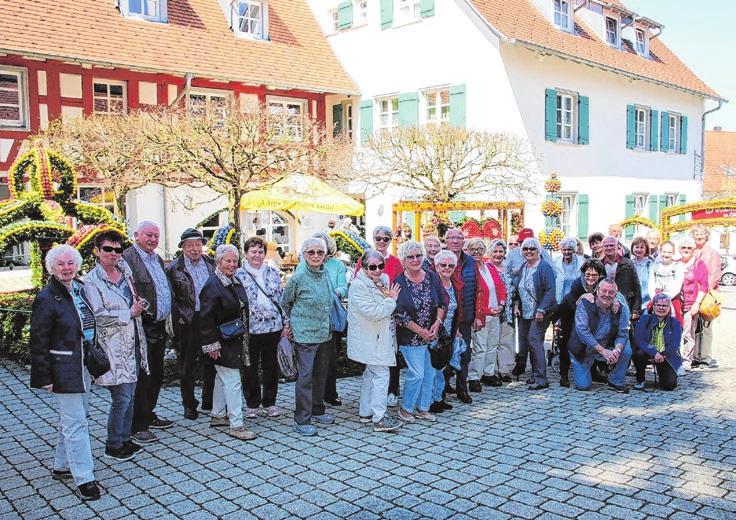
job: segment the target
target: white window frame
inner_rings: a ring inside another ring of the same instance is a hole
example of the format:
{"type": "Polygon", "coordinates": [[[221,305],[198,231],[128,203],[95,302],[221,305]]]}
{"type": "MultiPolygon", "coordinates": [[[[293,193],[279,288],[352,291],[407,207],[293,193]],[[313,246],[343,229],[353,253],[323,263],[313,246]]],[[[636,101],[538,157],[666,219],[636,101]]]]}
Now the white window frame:
{"type": "Polygon", "coordinates": [[[167,20],[167,4],[168,0],[139,0],[143,11],[145,6],[149,3],[156,5],[156,15],[134,12],[131,9],[131,0],[118,0],[121,11],[124,16],[148,21],[165,23],[167,20]]]}
{"type": "Polygon", "coordinates": [[[339,22],[339,16],[338,9],[329,9],[330,25],[330,34],[334,34],[338,33],[340,29],[339,22]]]}
{"type": "Polygon", "coordinates": [[[605,31],[606,43],[611,46],[616,48],[620,48],[620,22],[617,18],[610,16],[605,16],[605,31]],[[613,22],[613,28],[609,27],[609,22],[613,22]]]}
{"type": "Polygon", "coordinates": [[[565,237],[572,236],[572,223],[575,222],[576,216],[576,193],[558,193],[557,195],[559,198],[563,205],[563,209],[559,216],[559,225],[565,237]],[[566,201],[569,202],[569,206],[566,206],[566,201]]]}
{"type": "Polygon", "coordinates": [[[680,143],[681,139],[680,134],[680,114],[668,113],[668,120],[667,122],[669,131],[668,140],[668,152],[673,153],[679,153],[680,143]]]}
{"type": "Polygon", "coordinates": [[[342,102],[343,110],[343,134],[347,137],[352,140],[354,133],[354,123],[353,104],[351,100],[346,100],[342,102]]]}
{"type": "Polygon", "coordinates": [[[232,27],[235,34],[240,37],[249,39],[264,40],[268,39],[268,4],[267,0],[235,0],[232,5],[232,27]],[[248,17],[248,30],[241,29],[244,19],[240,14],[242,4],[247,4],[249,8],[248,13],[252,7],[258,7],[259,15],[259,19],[248,17]],[[256,20],[258,24],[258,31],[251,32],[250,26],[256,20]]]}
{"type": "MultiPolygon", "coordinates": [[[[27,70],[23,68],[2,65],[0,68],[0,73],[18,77],[18,82],[19,120],[0,120],[0,128],[12,130],[29,130],[29,121],[28,110],[29,104],[27,87],[28,83],[27,70]]],[[[14,105],[7,104],[11,106],[16,106],[14,105]]]]}
{"type": "Polygon", "coordinates": [[[450,116],[450,100],[449,87],[442,87],[429,90],[423,91],[423,113],[426,124],[435,124],[440,125],[445,124],[449,124],[450,116]],[[435,115],[430,117],[430,108],[435,107],[435,115]],[[442,96],[444,92],[446,98],[446,102],[442,103],[442,96]],[[443,118],[443,109],[446,108],[445,116],[443,118]]]}
{"type": "Polygon", "coordinates": [[[645,30],[640,28],[635,28],[635,49],[638,54],[642,56],[648,56],[648,39],[645,30]],[[641,34],[641,42],[639,37],[641,34]]]}
{"type": "Polygon", "coordinates": [[[650,194],[641,192],[641,193],[633,193],[634,203],[634,215],[644,215],[648,205],[650,194]]]}
{"type": "Polygon", "coordinates": [[[378,125],[376,125],[381,132],[390,132],[399,127],[399,113],[398,96],[387,96],[376,99],[376,103],[378,112],[378,125]],[[385,115],[387,123],[383,124],[384,115],[385,115]],[[388,109],[389,110],[384,110],[384,103],[388,109]],[[395,111],[393,108],[393,104],[395,101],[395,111]]]}
{"type": "Polygon", "coordinates": [[[368,25],[368,8],[369,0],[353,0],[353,13],[354,11],[353,27],[360,27],[368,25]]]}
{"type": "Polygon", "coordinates": [[[97,114],[118,115],[123,115],[127,113],[127,83],[123,81],[99,78],[93,78],[93,89],[92,93],[93,97],[93,112],[97,114]],[[123,105],[121,111],[111,111],[110,108],[111,103],[110,88],[112,86],[118,86],[122,87],[122,101],[123,105]],[[95,87],[98,84],[107,86],[107,93],[104,98],[108,104],[108,110],[104,111],[96,110],[95,101],[101,97],[96,94],[95,87]]]}
{"type": "MultiPolygon", "coordinates": [[[[279,104],[282,110],[288,110],[290,105],[296,106],[300,106],[300,114],[294,118],[296,124],[293,122],[287,122],[286,130],[290,138],[297,140],[304,140],[304,132],[303,123],[304,119],[308,117],[308,105],[306,99],[275,96],[266,96],[266,106],[269,111],[273,105],[279,104]]],[[[286,121],[289,121],[288,116],[286,121]]]]}
{"type": "MultiPolygon", "coordinates": [[[[665,207],[668,207],[678,205],[678,203],[679,193],[673,192],[665,193],[666,199],[665,207]]],[[[665,208],[663,208],[659,207],[660,211],[665,208]]]]}
{"type": "Polygon", "coordinates": [[[553,24],[563,31],[572,32],[574,27],[572,6],[570,0],[552,0],[553,24]]]}
{"type": "Polygon", "coordinates": [[[650,109],[646,107],[636,106],[635,109],[635,149],[646,150],[649,150],[650,109]]]}
{"type": "Polygon", "coordinates": [[[396,21],[395,25],[402,25],[407,24],[421,20],[421,0],[394,0],[395,12],[394,20],[396,21]]]}
{"type": "Polygon", "coordinates": [[[197,229],[202,232],[203,236],[208,239],[213,237],[217,232],[220,228],[228,223],[228,210],[224,210],[215,215],[211,215],[210,219],[204,223],[204,225],[197,229]],[[206,225],[213,220],[217,220],[217,224],[213,226],[214,225],[206,225]]]}
{"type": "Polygon", "coordinates": [[[577,122],[578,118],[577,97],[576,93],[561,91],[558,90],[556,104],[556,120],[557,136],[558,142],[567,143],[577,143],[577,122]],[[570,108],[569,110],[564,107],[564,100],[570,99],[570,108]],[[565,122],[563,116],[567,113],[571,114],[569,122],[565,122]],[[565,129],[569,127],[570,133],[569,137],[565,135],[565,129]]]}
{"type": "MultiPolygon", "coordinates": [[[[206,105],[212,103],[214,99],[224,99],[223,111],[227,109],[232,101],[232,93],[227,91],[196,88],[192,88],[186,92],[186,102],[187,112],[191,115],[196,115],[196,107],[192,103],[192,97],[197,96],[204,96],[206,105]]],[[[225,116],[223,112],[223,121],[225,116]]]]}

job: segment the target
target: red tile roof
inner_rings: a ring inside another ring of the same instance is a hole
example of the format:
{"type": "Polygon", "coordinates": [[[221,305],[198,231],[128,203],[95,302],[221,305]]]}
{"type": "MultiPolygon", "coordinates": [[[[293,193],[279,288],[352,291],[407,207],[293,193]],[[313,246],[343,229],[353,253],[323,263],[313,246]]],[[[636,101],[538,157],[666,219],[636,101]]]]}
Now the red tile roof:
{"type": "Polygon", "coordinates": [[[704,192],[721,196],[728,194],[732,196],[736,191],[736,132],[724,131],[705,131],[704,159],[704,192]]]}
{"type": "Polygon", "coordinates": [[[337,60],[305,0],[268,0],[270,41],[256,41],[236,37],[228,25],[226,17],[217,0],[168,0],[168,24],[124,18],[111,0],[2,0],[0,20],[0,53],[30,55],[181,75],[191,72],[200,77],[241,82],[251,85],[272,85],[278,88],[299,89],[321,92],[356,94],[359,90],[337,60]]]}
{"type": "MultiPolygon", "coordinates": [[[[531,0],[469,0],[490,25],[506,38],[531,47],[552,51],[578,61],[596,66],[602,66],[630,76],[636,76],[696,93],[709,98],[721,99],[721,96],[702,81],[657,38],[650,40],[650,49],[651,59],[640,56],[629,46],[624,44],[620,50],[610,46],[599,38],[592,30],[579,20],[576,20],[576,34],[572,34],[559,29],[536,8],[531,0]]],[[[624,8],[623,3],[618,0],[608,1],[624,8]]]]}

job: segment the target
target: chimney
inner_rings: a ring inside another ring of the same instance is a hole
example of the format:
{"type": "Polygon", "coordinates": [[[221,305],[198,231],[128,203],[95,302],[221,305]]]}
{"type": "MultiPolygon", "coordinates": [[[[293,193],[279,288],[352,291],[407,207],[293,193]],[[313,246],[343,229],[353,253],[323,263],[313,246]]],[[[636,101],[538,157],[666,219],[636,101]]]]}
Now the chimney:
{"type": "Polygon", "coordinates": [[[713,131],[719,132],[722,131],[722,126],[714,126],[713,131]]]}

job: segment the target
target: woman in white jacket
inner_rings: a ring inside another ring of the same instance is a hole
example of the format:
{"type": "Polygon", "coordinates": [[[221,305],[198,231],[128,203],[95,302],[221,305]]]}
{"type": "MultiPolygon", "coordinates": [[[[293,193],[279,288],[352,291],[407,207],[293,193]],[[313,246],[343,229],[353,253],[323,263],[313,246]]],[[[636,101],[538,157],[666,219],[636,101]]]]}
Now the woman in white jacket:
{"type": "Polygon", "coordinates": [[[360,421],[364,423],[373,422],[373,429],[377,432],[396,431],[402,423],[386,414],[389,377],[389,367],[396,365],[396,353],[395,334],[391,325],[392,316],[400,289],[397,285],[391,286],[387,275],[383,273],[385,266],[385,259],[378,251],[370,249],[365,251],[361,259],[361,268],[351,283],[348,294],[348,321],[347,354],[350,359],[366,365],[363,376],[359,411],[360,421]]]}

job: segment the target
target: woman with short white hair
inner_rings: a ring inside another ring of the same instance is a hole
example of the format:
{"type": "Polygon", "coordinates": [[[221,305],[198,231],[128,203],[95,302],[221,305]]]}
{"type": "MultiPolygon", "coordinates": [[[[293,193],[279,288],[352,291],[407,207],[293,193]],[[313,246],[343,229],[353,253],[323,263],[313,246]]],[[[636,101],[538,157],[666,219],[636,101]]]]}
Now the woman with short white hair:
{"type": "MultiPolygon", "coordinates": [[[[441,250],[435,257],[435,270],[439,276],[446,310],[443,320],[443,326],[447,334],[454,340],[458,334],[459,321],[458,314],[458,309],[460,298],[460,293],[453,283],[452,278],[458,263],[458,257],[454,252],[447,250],[441,250]]],[[[447,380],[443,370],[436,370],[432,386],[432,403],[429,410],[433,414],[440,413],[452,409],[451,405],[444,400],[445,391],[447,384],[447,380]]]]}

